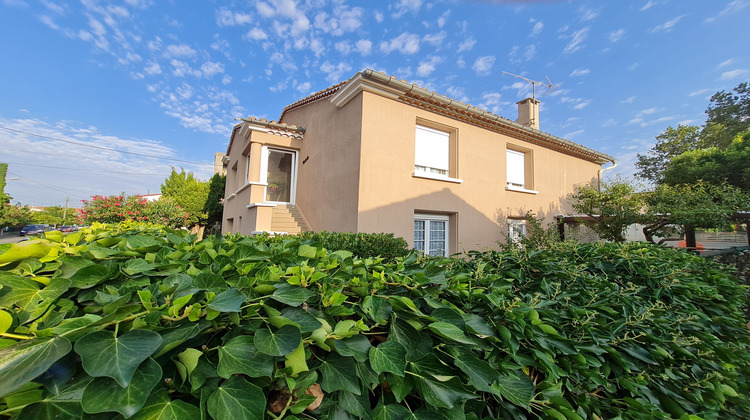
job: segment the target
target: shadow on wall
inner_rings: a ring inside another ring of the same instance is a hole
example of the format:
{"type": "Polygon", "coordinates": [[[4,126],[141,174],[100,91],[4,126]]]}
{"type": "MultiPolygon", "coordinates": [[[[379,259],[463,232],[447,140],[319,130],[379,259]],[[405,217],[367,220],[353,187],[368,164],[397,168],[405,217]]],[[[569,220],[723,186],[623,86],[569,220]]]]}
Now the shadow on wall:
{"type": "Polygon", "coordinates": [[[447,215],[449,219],[449,247],[451,253],[473,249],[491,247],[496,248],[496,243],[504,238],[501,234],[500,226],[492,219],[447,188],[438,191],[391,203],[359,213],[358,231],[370,233],[386,232],[405,239],[413,247],[414,219],[414,214],[426,214],[447,215]]]}

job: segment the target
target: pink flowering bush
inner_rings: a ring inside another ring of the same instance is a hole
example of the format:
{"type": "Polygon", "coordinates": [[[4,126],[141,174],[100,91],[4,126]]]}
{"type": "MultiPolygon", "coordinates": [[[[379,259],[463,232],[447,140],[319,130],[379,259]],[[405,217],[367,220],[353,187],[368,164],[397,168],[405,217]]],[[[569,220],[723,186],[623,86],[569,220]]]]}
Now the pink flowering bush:
{"type": "Polygon", "coordinates": [[[98,195],[92,196],[91,200],[82,200],[82,207],[78,215],[78,221],[82,224],[103,223],[114,224],[129,221],[154,223],[173,228],[184,227],[187,223],[186,212],[171,199],[165,198],[156,201],[150,202],[140,196],[127,196],[121,193],[120,195],[104,196],[98,195]]]}

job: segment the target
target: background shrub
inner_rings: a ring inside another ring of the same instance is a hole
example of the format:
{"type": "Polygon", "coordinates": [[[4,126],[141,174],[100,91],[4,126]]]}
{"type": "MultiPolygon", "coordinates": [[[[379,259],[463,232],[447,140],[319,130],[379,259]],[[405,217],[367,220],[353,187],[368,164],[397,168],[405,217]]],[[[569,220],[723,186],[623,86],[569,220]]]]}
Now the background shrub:
{"type": "Polygon", "coordinates": [[[329,250],[345,250],[353,253],[355,257],[361,258],[382,257],[385,261],[392,262],[399,257],[404,257],[409,254],[408,243],[401,237],[396,238],[392,233],[363,233],[341,232],[303,232],[297,235],[279,236],[272,237],[263,234],[255,237],[266,242],[281,242],[289,238],[296,238],[307,243],[315,243],[329,250]]]}

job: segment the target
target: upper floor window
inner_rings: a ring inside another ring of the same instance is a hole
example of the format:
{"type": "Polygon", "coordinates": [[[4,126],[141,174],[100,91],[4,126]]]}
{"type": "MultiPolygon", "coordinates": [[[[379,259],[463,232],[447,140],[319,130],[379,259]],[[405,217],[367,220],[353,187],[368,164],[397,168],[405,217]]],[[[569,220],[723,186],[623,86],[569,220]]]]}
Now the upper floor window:
{"type": "Polygon", "coordinates": [[[448,177],[450,174],[450,133],[417,124],[415,139],[415,173],[424,173],[448,177]]]}
{"type": "Polygon", "coordinates": [[[533,156],[531,150],[519,148],[508,148],[506,151],[506,190],[518,191],[537,195],[538,191],[533,191],[533,173],[533,156]]]}
{"type": "Polygon", "coordinates": [[[525,176],[525,160],[526,158],[525,153],[509,149],[506,152],[507,175],[506,177],[507,185],[513,187],[524,188],[526,187],[525,176]]]}

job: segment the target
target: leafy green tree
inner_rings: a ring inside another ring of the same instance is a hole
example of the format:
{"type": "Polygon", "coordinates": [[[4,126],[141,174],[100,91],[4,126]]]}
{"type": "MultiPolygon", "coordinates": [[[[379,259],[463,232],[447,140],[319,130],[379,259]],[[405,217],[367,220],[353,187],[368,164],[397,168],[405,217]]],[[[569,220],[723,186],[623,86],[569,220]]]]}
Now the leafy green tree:
{"type": "Polygon", "coordinates": [[[118,223],[127,221],[150,222],[174,228],[187,226],[188,215],[175,201],[167,197],[163,197],[159,200],[150,202],[140,196],[128,196],[124,194],[109,196],[93,196],[91,200],[82,200],[83,206],[79,213],[79,219],[82,223],[89,224],[96,222],[103,223],[118,223]]]}
{"type": "Polygon", "coordinates": [[[19,226],[28,224],[32,221],[30,211],[26,207],[18,205],[12,205],[8,203],[0,205],[0,229],[11,226],[19,226]]]}
{"type": "Polygon", "coordinates": [[[679,125],[675,128],[669,127],[656,137],[656,143],[645,155],[637,154],[637,161],[635,165],[638,171],[636,175],[642,179],[659,185],[663,180],[663,173],[670,162],[676,157],[684,153],[702,148],[703,142],[700,136],[702,130],[697,126],[691,126],[679,125]]]}
{"type": "Polygon", "coordinates": [[[57,225],[61,225],[65,224],[63,217],[64,209],[60,206],[50,206],[41,211],[37,211],[31,212],[31,216],[32,220],[36,223],[42,224],[57,225]]]}
{"type": "Polygon", "coordinates": [[[632,183],[618,177],[610,181],[602,182],[600,188],[595,184],[577,186],[575,192],[568,197],[575,212],[587,215],[581,222],[588,226],[597,233],[600,238],[616,242],[623,242],[625,229],[630,225],[639,221],[645,204],[642,194],[638,194],[638,187],[632,183]]]}
{"type": "Polygon", "coordinates": [[[207,201],[209,190],[209,184],[198,180],[194,176],[192,172],[186,173],[183,169],[178,174],[173,167],[171,173],[161,186],[161,190],[163,197],[167,197],[172,199],[183,209],[188,213],[188,225],[193,226],[197,225],[201,226],[205,226],[207,219],[207,213],[204,209],[207,201]]]}
{"type": "Polygon", "coordinates": [[[707,143],[721,148],[729,146],[737,134],[750,129],[750,84],[743,82],[729,92],[722,91],[718,92],[711,97],[711,102],[706,112],[708,117],[703,131],[701,135],[707,143]]]}
{"type": "Polygon", "coordinates": [[[720,228],[726,226],[731,218],[738,212],[750,208],[750,195],[736,187],[726,184],[716,185],[700,181],[694,184],[664,185],[657,187],[655,191],[646,195],[650,222],[644,229],[644,233],[649,241],[660,230],[672,225],[677,225],[681,226],[686,236],[687,247],[696,247],[694,232],[696,228],[720,228]]]}
{"type": "Polygon", "coordinates": [[[671,185],[686,184],[692,184],[700,181],[704,181],[713,184],[727,183],[739,188],[750,191],[750,130],[739,134],[727,148],[723,149],[716,147],[689,151],[674,157],[663,173],[663,183],[671,185]]]}
{"type": "Polygon", "coordinates": [[[209,190],[206,202],[205,201],[204,211],[207,215],[206,225],[216,231],[216,230],[220,231],[223,215],[223,203],[226,180],[226,175],[214,174],[209,181],[209,190]]]}
{"type": "Polygon", "coordinates": [[[2,205],[9,202],[12,198],[11,196],[5,193],[4,189],[6,185],[6,180],[8,164],[6,163],[0,163],[0,212],[2,212],[2,205]]]}

